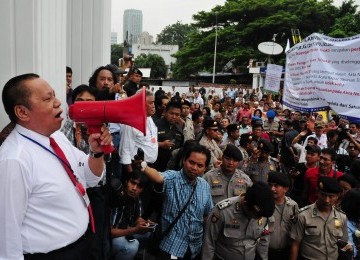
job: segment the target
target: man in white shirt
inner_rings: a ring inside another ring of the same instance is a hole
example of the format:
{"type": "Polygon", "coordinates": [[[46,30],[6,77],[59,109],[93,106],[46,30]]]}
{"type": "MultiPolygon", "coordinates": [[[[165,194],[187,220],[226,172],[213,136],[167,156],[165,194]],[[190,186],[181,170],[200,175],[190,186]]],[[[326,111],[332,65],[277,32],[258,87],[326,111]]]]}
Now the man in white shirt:
{"type": "Polygon", "coordinates": [[[154,96],[153,96],[152,92],[147,90],[146,93],[147,125],[146,130],[146,136],[138,130],[130,126],[123,125],[123,129],[119,148],[120,162],[121,164],[125,165],[127,173],[132,173],[132,168],[131,164],[139,148],[143,149],[144,153],[144,160],[148,163],[153,163],[157,160],[158,150],[157,134],[158,130],[151,117],[155,112],[154,96]]]}
{"type": "Polygon", "coordinates": [[[73,146],[59,130],[63,119],[60,100],[55,97],[54,91],[48,83],[35,74],[24,74],[13,78],[5,84],[2,95],[5,109],[12,122],[16,124],[15,128],[3,143],[0,149],[0,215],[0,259],[89,259],[91,236],[91,232],[87,232],[89,221],[92,217],[91,210],[84,188],[96,185],[101,178],[104,170],[104,162],[102,149],[100,145],[111,145],[112,138],[107,128],[102,127],[102,133],[96,133],[89,136],[90,155],[87,155],[73,146]],[[59,148],[64,154],[68,163],[59,154],[59,148]],[[70,180],[75,174],[76,180],[70,180]],[[73,172],[72,176],[69,169],[73,172]]]}
{"type": "Polygon", "coordinates": [[[316,121],[314,127],[314,134],[308,136],[305,140],[303,146],[306,147],[308,143],[308,138],[311,137],[315,137],[318,141],[317,145],[322,149],[327,148],[327,137],[325,133],[323,133],[324,128],[323,126],[323,122],[321,121],[316,121]]]}
{"type": "Polygon", "coordinates": [[[196,90],[195,95],[193,103],[196,104],[198,103],[202,108],[204,105],[204,101],[202,97],[200,96],[198,90],[197,92],[196,90]]]}

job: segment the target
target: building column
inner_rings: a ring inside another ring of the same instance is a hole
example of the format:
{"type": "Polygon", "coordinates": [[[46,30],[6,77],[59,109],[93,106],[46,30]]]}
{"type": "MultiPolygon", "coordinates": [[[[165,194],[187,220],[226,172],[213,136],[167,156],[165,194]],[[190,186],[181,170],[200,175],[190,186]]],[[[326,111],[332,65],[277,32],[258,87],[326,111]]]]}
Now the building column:
{"type": "MultiPolygon", "coordinates": [[[[0,28],[1,39],[0,58],[0,87],[1,93],[5,83],[14,76],[26,73],[34,73],[38,74],[50,84],[54,88],[57,95],[64,104],[66,96],[65,89],[66,40],[66,1],[60,0],[0,0],[0,15],[1,19],[0,28]]],[[[10,122],[7,115],[4,111],[2,100],[0,102],[0,130],[10,122]]]]}
{"type": "Polygon", "coordinates": [[[73,71],[73,88],[81,84],[88,84],[89,78],[97,67],[110,63],[111,53],[111,0],[68,0],[67,13],[67,35],[66,39],[67,43],[66,61],[67,65],[71,67],[73,71]]]}

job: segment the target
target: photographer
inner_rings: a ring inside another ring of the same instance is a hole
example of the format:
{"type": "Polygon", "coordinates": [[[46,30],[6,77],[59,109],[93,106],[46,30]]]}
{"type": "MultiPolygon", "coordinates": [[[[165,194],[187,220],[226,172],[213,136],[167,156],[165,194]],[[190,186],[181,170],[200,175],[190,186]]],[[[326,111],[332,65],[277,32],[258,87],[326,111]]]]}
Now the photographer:
{"type": "Polygon", "coordinates": [[[114,260],[134,259],[139,249],[139,246],[144,246],[143,243],[145,243],[149,236],[149,232],[153,231],[155,223],[145,220],[141,217],[142,215],[141,201],[139,198],[143,190],[148,183],[148,178],[136,170],[132,172],[129,178],[125,183],[125,186],[118,191],[118,195],[115,200],[114,207],[112,210],[111,226],[112,246],[112,252],[114,256],[114,260]]]}

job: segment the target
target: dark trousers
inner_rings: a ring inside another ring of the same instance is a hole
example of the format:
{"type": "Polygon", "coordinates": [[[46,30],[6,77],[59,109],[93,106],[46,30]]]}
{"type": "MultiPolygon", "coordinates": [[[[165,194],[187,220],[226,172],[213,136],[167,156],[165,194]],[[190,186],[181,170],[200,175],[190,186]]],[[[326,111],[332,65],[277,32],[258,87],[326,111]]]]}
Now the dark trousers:
{"type": "Polygon", "coordinates": [[[106,259],[109,253],[110,247],[109,228],[110,230],[110,218],[108,206],[107,192],[105,185],[100,187],[95,187],[86,189],[90,199],[90,201],[92,206],[95,223],[95,227],[96,231],[93,239],[91,251],[92,253],[92,259],[103,260],[101,259],[106,259]]]}
{"type": "Polygon", "coordinates": [[[285,259],[283,260],[289,259],[290,249],[291,248],[277,249],[273,249],[269,248],[268,255],[268,259],[271,260],[278,260],[285,259]]]}
{"type": "Polygon", "coordinates": [[[70,260],[76,260],[93,259],[91,255],[91,244],[93,239],[93,235],[91,231],[87,231],[82,237],[75,242],[65,247],[46,253],[25,254],[24,257],[25,260],[65,260],[63,259],[70,260]]]}

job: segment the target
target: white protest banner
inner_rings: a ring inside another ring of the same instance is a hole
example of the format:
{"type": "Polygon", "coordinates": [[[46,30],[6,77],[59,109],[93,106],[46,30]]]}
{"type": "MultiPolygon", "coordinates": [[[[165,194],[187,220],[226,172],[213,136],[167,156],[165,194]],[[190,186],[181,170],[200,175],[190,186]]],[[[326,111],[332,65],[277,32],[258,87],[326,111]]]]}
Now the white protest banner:
{"type": "Polygon", "coordinates": [[[287,53],[283,101],[284,104],[295,109],[309,112],[330,109],[334,110],[338,114],[343,115],[354,121],[360,121],[360,35],[347,38],[333,38],[316,33],[305,38],[301,43],[292,47],[287,53]]]}
{"type": "Polygon", "coordinates": [[[264,89],[270,91],[275,92],[279,92],[280,87],[280,83],[282,71],[283,67],[279,65],[272,64],[268,64],[267,67],[265,80],[264,89]]]}

